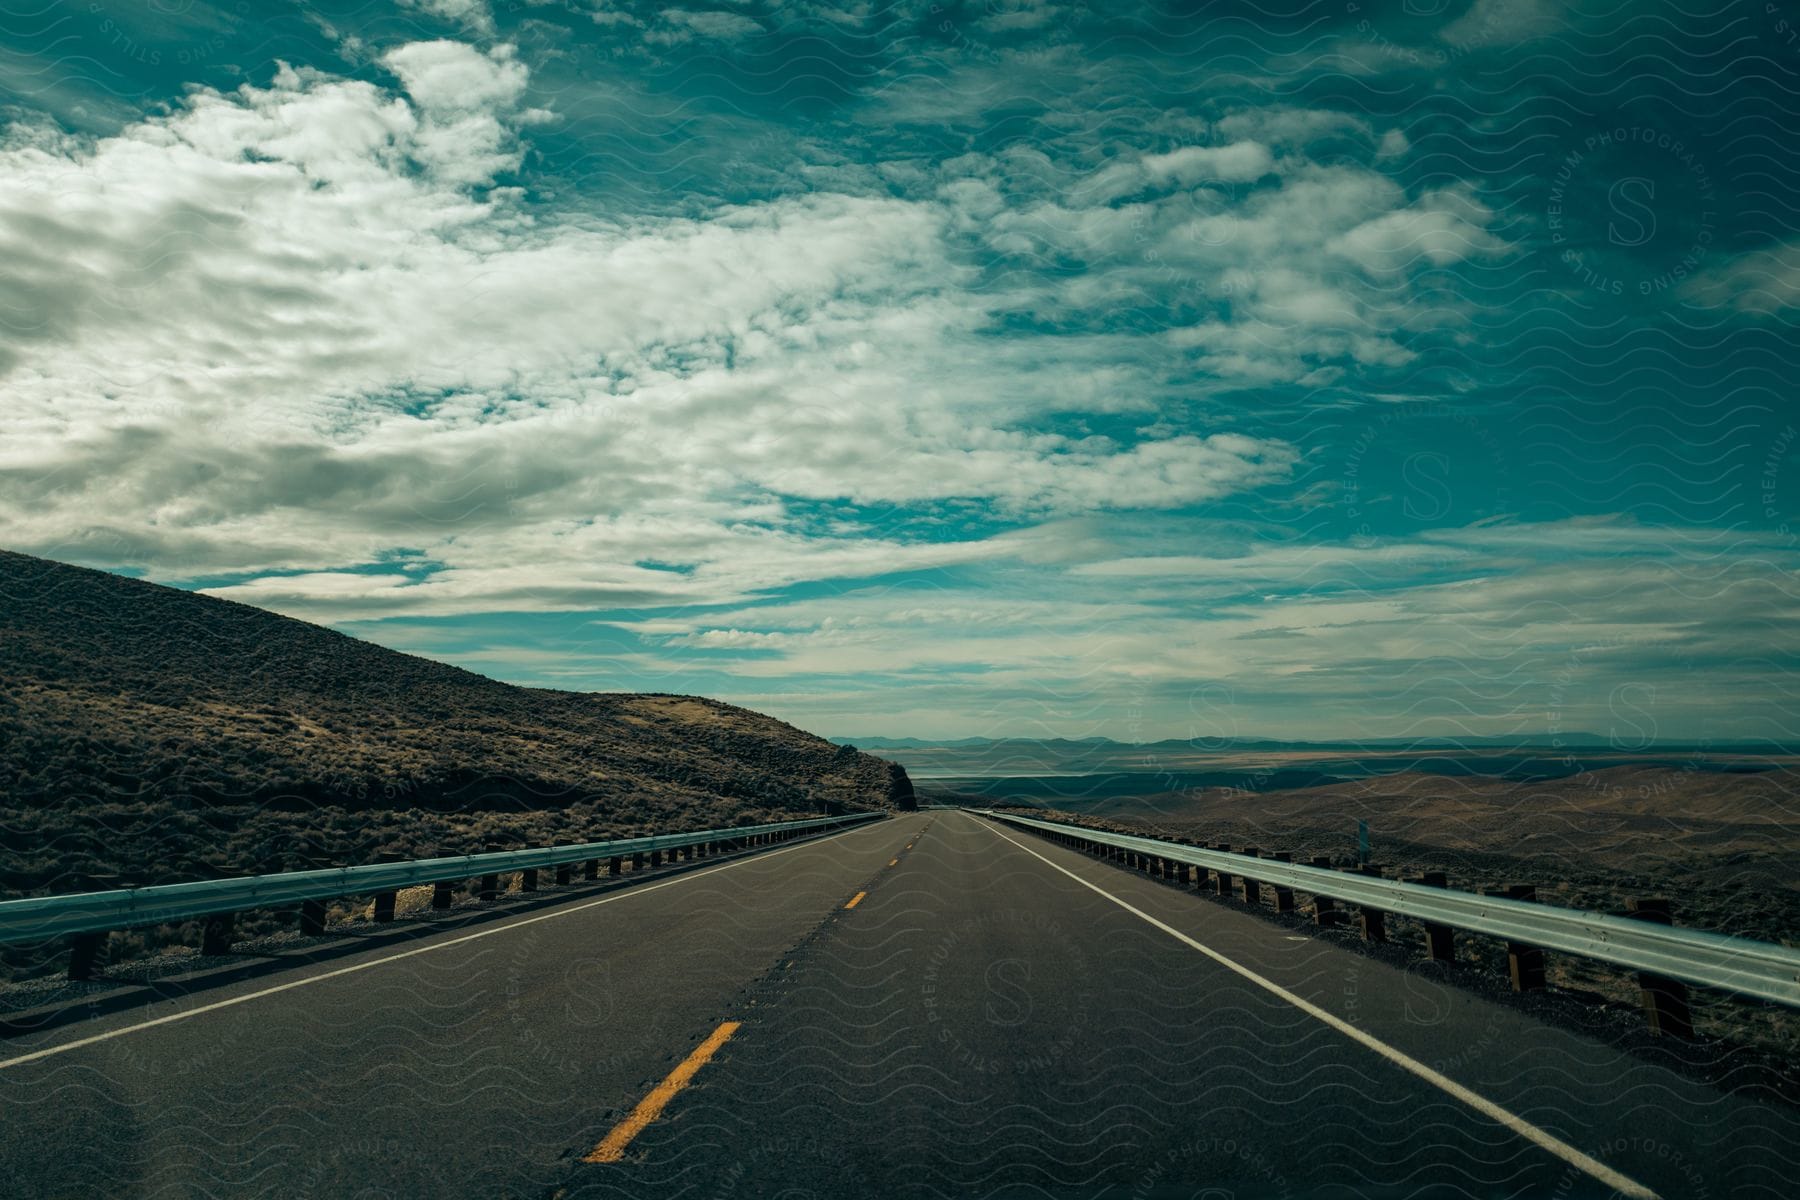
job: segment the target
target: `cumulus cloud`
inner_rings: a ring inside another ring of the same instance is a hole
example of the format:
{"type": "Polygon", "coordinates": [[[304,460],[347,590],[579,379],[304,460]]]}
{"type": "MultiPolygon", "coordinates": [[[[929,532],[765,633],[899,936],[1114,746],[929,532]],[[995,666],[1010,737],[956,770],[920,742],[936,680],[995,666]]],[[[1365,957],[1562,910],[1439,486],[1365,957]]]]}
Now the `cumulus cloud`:
{"type": "Polygon", "coordinates": [[[1442,266],[1466,259],[1500,254],[1505,246],[1486,229],[1494,214],[1464,189],[1442,189],[1426,193],[1406,208],[1392,211],[1360,224],[1333,239],[1328,249],[1377,275],[1408,271],[1421,263],[1442,266]]]}
{"type": "Polygon", "coordinates": [[[492,36],[496,30],[489,0],[400,0],[402,7],[414,9],[460,25],[479,35],[492,36]]]}
{"type": "Polygon", "coordinates": [[[9,542],[146,568],[159,577],[311,567],[247,589],[259,601],[362,614],[731,596],[791,579],[889,571],[900,558],[891,541],[847,525],[828,537],[744,538],[744,521],[782,529],[794,503],[975,504],[1017,520],[1057,512],[1186,506],[1282,478],[1294,457],[1282,441],[1202,432],[1076,437],[1033,430],[1045,409],[1139,407],[1113,395],[1131,376],[1075,360],[1057,367],[968,352],[1002,300],[971,291],[946,239],[950,212],[941,201],[817,193],[675,217],[565,218],[535,210],[509,179],[524,154],[530,74],[509,45],[485,50],[443,40],[406,44],[383,55],[393,88],[284,66],[268,86],[197,92],[173,110],[96,141],[19,139],[0,151],[0,245],[14,266],[0,286],[0,311],[35,314],[7,328],[8,434],[0,454],[9,542]],[[419,547],[433,568],[421,579],[341,570],[378,560],[395,546],[419,547]],[[653,558],[691,571],[569,572],[570,561],[637,564],[653,558]]]}
{"type": "Polygon", "coordinates": [[[1746,313],[1765,316],[1800,309],[1800,241],[1789,241],[1749,252],[1694,276],[1682,290],[1686,297],[1703,305],[1733,308],[1746,313]]]}

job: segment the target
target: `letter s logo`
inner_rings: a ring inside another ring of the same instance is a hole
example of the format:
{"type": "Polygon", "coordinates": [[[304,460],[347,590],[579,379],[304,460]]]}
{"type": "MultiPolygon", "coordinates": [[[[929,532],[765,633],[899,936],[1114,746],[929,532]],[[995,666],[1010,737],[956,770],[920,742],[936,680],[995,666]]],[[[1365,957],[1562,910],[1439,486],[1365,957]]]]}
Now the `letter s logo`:
{"type": "Polygon", "coordinates": [[[1429,521],[1441,519],[1449,513],[1452,505],[1453,493],[1449,483],[1450,463],[1448,456],[1436,451],[1424,451],[1410,456],[1402,465],[1402,478],[1408,488],[1402,508],[1409,519],[1429,521]]]}
{"type": "Polygon", "coordinates": [[[1655,200],[1656,190],[1654,180],[1642,177],[1629,177],[1616,181],[1609,190],[1608,200],[1614,214],[1627,224],[1622,229],[1619,223],[1609,221],[1608,230],[1609,239],[1615,246],[1636,247],[1646,244],[1654,236],[1656,225],[1655,214],[1649,202],[1655,200]]]}
{"type": "Polygon", "coordinates": [[[1641,750],[1651,745],[1655,736],[1656,724],[1654,715],[1641,704],[1653,705],[1655,701],[1655,689],[1653,685],[1642,683],[1626,683],[1614,688],[1609,699],[1609,709],[1617,722],[1609,730],[1609,740],[1614,749],[1641,750]]]}

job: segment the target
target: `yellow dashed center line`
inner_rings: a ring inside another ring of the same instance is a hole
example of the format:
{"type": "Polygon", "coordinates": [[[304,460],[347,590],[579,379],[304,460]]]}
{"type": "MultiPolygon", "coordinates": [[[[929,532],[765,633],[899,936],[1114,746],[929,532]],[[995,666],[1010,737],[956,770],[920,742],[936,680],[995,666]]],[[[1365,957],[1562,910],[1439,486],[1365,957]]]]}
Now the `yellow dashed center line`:
{"type": "Polygon", "coordinates": [[[895,858],[891,859],[888,865],[890,867],[897,865],[899,859],[895,858]]]}
{"type": "Polygon", "coordinates": [[[660,1116],[663,1110],[676,1094],[691,1082],[695,1075],[739,1028],[742,1023],[727,1020],[647,1096],[637,1106],[626,1119],[613,1129],[582,1161],[591,1164],[621,1162],[625,1149],[635,1136],[660,1116]]]}
{"type": "Polygon", "coordinates": [[[859,891],[844,907],[848,910],[856,907],[866,896],[866,891],[859,891]]]}

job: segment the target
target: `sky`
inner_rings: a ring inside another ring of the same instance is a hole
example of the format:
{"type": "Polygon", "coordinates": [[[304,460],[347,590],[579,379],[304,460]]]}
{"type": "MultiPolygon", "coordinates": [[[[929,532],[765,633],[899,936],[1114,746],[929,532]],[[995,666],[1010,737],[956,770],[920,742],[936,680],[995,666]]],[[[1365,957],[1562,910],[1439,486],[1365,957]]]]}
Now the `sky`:
{"type": "Polygon", "coordinates": [[[1293,0],[1293,4],[744,0],[673,5],[596,0],[81,0],[0,10],[0,545],[250,603],[520,684],[716,695],[828,735],[1319,738],[1594,733],[1630,749],[1658,740],[1800,742],[1800,433],[1800,9],[1758,0],[1676,6],[1617,0],[1293,0]]]}

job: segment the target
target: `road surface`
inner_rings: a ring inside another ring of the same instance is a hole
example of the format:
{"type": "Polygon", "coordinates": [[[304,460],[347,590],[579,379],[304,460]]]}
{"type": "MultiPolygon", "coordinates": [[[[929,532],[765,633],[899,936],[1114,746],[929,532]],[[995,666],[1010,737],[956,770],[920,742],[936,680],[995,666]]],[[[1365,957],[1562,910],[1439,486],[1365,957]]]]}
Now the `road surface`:
{"type": "Polygon", "coordinates": [[[0,1044],[0,1193],[10,1197],[515,1197],[526,1200],[709,1196],[1359,1198],[1787,1197],[1800,1168],[1800,1112],[1724,1093],[1529,1015],[962,812],[924,812],[611,890],[570,889],[567,900],[110,1015],[0,1044]]]}

